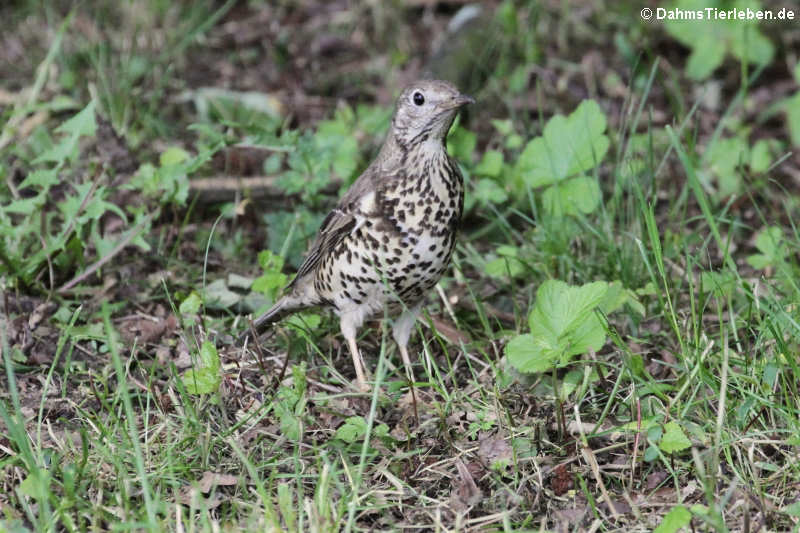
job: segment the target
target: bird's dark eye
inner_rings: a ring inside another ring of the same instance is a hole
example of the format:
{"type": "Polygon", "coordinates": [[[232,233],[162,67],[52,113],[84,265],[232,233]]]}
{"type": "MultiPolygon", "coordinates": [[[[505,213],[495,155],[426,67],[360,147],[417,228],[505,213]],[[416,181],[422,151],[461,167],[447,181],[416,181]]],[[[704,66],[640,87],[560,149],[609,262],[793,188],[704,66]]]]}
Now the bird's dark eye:
{"type": "Polygon", "coordinates": [[[415,92],[413,95],[413,101],[415,105],[420,106],[424,104],[425,100],[424,95],[420,92],[415,92]]]}

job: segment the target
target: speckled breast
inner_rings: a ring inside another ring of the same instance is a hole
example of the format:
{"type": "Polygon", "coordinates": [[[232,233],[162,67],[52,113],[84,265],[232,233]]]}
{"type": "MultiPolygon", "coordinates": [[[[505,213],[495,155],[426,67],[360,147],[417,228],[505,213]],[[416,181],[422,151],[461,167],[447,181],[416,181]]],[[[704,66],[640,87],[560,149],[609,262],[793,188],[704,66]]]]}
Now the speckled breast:
{"type": "Polygon", "coordinates": [[[357,306],[370,306],[369,313],[378,313],[387,303],[392,311],[403,305],[411,307],[420,301],[442,276],[450,261],[463,208],[463,181],[455,163],[445,155],[421,166],[422,173],[398,176],[361,201],[358,211],[361,217],[353,229],[326,258],[318,270],[315,289],[341,312],[357,306]]]}

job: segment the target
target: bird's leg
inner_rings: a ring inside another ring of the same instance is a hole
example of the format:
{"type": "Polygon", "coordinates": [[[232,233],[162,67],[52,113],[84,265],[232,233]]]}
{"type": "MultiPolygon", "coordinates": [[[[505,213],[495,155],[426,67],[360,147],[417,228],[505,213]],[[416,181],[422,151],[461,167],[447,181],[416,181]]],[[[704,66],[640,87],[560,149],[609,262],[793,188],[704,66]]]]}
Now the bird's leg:
{"type": "Polygon", "coordinates": [[[408,353],[407,346],[409,338],[421,306],[417,305],[412,308],[406,309],[394,323],[393,332],[393,336],[401,355],[409,383],[411,399],[414,408],[415,418],[419,419],[417,411],[417,404],[414,386],[415,378],[411,361],[408,353]]]}
{"type": "Polygon", "coordinates": [[[363,362],[356,341],[356,328],[351,317],[343,314],[340,318],[340,328],[350,350],[357,379],[356,388],[362,392],[367,392],[371,389],[367,382],[363,362]]]}

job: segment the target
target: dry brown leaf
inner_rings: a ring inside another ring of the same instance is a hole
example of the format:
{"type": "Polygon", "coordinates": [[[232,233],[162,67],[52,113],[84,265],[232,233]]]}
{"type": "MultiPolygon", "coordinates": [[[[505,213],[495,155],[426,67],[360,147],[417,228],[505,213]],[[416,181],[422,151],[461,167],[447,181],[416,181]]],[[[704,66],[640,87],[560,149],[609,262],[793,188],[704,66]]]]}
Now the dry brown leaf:
{"type": "Polygon", "coordinates": [[[229,474],[222,474],[206,471],[201,479],[198,483],[198,486],[201,492],[208,493],[213,486],[232,486],[237,484],[239,479],[237,476],[229,474]]]}
{"type": "Polygon", "coordinates": [[[455,511],[463,513],[469,508],[478,503],[482,497],[482,493],[469,470],[460,458],[454,461],[458,471],[458,476],[453,478],[451,482],[452,487],[450,500],[451,506],[455,511]]]}

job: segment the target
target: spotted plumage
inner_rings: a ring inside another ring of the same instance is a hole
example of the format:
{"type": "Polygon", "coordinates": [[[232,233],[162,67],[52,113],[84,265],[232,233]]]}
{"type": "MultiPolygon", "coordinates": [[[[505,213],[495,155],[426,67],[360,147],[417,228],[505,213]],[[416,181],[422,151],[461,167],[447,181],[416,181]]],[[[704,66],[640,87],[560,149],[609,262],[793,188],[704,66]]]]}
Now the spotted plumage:
{"type": "Polygon", "coordinates": [[[445,137],[460,107],[474,101],[445,81],[419,81],[406,88],[399,97],[389,133],[378,156],[356,181],[324,220],[304,262],[278,302],[254,322],[256,330],[279,320],[286,315],[308,307],[328,306],[339,316],[341,329],[353,357],[359,388],[366,389],[366,377],[355,340],[356,332],[366,319],[384,312],[400,316],[394,322],[393,335],[399,348],[409,377],[413,383],[413,374],[407,350],[408,339],[424,296],[439,280],[449,264],[463,207],[463,181],[457,165],[446,152],[445,137]]]}

